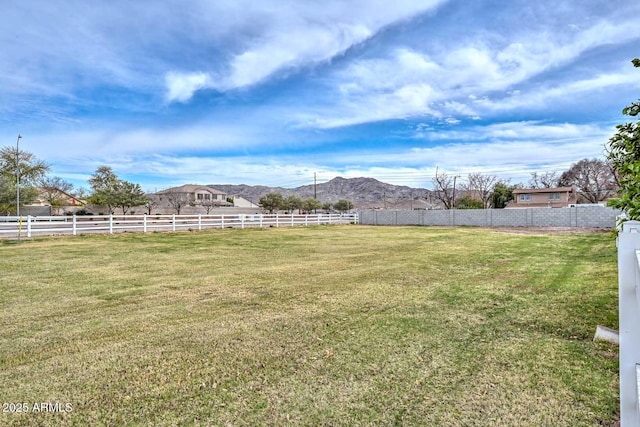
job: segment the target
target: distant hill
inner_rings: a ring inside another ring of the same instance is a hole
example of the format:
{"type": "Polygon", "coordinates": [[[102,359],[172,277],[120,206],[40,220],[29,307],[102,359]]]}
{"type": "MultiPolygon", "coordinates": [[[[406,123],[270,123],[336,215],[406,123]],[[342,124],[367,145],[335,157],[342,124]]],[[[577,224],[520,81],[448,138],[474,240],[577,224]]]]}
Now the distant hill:
{"type": "MultiPolygon", "coordinates": [[[[356,208],[365,209],[383,208],[396,209],[427,208],[435,203],[431,190],[420,188],[413,188],[406,186],[398,186],[382,182],[372,178],[348,178],[337,177],[327,182],[317,184],[317,198],[323,203],[327,201],[335,202],[341,199],[347,199],[354,203],[356,208]]],[[[261,197],[270,192],[280,192],[284,197],[294,194],[302,198],[314,197],[314,185],[308,185],[295,188],[289,188],[243,185],[213,184],[209,186],[233,195],[238,195],[257,203],[261,197]]]]}

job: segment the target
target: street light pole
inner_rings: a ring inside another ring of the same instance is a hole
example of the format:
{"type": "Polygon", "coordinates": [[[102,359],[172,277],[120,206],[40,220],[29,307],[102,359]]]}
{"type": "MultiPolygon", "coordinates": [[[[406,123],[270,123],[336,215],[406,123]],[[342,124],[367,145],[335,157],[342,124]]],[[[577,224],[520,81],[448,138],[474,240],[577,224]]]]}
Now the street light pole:
{"type": "Polygon", "coordinates": [[[19,154],[19,142],[22,137],[19,133],[17,138],[16,149],[16,209],[16,213],[19,218],[20,216],[20,177],[19,154]]]}
{"type": "Polygon", "coordinates": [[[20,133],[17,138],[16,149],[16,212],[18,224],[18,240],[22,239],[21,238],[21,228],[22,222],[21,224],[20,209],[20,176],[19,153],[19,142],[22,137],[21,137],[20,133]]]}

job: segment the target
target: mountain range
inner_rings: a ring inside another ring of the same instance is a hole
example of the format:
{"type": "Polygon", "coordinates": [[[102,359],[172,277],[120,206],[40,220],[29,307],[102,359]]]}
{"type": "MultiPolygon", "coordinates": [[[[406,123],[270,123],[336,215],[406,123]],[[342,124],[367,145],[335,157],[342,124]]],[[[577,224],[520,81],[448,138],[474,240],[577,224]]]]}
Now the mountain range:
{"type": "Polygon", "coordinates": [[[342,198],[351,201],[356,208],[365,209],[425,209],[436,203],[432,190],[421,188],[413,188],[406,186],[398,186],[382,182],[372,178],[350,178],[336,177],[327,182],[293,188],[222,184],[213,184],[209,186],[233,195],[239,195],[257,204],[261,197],[270,192],[279,192],[285,197],[292,195],[296,195],[301,198],[315,197],[322,202],[335,202],[342,198]]]}

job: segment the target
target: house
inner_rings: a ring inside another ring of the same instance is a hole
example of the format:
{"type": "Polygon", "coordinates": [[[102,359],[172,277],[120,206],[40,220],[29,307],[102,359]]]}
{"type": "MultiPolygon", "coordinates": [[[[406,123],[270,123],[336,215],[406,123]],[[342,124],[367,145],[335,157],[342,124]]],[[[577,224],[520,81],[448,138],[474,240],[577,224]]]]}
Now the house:
{"type": "Polygon", "coordinates": [[[238,195],[234,195],[233,198],[233,203],[235,207],[248,208],[260,208],[260,206],[247,199],[243,197],[238,195]]]}
{"type": "Polygon", "coordinates": [[[29,205],[34,206],[49,206],[53,205],[60,206],[85,206],[87,202],[78,198],[75,196],[61,190],[52,188],[47,188],[37,187],[38,195],[34,201],[29,205]]]}
{"type": "Polygon", "coordinates": [[[38,187],[37,189],[38,193],[36,199],[31,203],[24,206],[32,208],[48,207],[50,212],[46,213],[42,210],[39,211],[32,209],[31,212],[41,212],[36,215],[47,215],[58,214],[65,210],[74,211],[84,207],[87,205],[87,201],[79,198],[73,195],[59,189],[50,187],[38,187]]]}
{"type": "Polygon", "coordinates": [[[567,207],[577,202],[577,193],[575,187],[556,187],[558,188],[517,189],[513,190],[514,200],[510,201],[506,208],[519,208],[542,207],[567,207]]]}
{"type": "Polygon", "coordinates": [[[208,204],[222,206],[229,206],[231,205],[227,200],[228,195],[224,192],[207,186],[189,184],[171,188],[157,192],[156,194],[161,202],[165,199],[177,196],[181,197],[191,205],[199,205],[208,204]]]}

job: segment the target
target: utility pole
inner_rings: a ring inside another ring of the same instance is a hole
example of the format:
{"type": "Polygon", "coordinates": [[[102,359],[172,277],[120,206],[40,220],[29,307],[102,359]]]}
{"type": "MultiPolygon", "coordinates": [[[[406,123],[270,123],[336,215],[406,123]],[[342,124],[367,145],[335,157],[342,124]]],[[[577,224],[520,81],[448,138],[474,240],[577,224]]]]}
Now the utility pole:
{"type": "Polygon", "coordinates": [[[384,207],[385,211],[387,209],[386,198],[386,190],[383,190],[383,199],[384,207]]]}
{"type": "Polygon", "coordinates": [[[17,138],[16,149],[16,215],[18,218],[18,240],[20,240],[21,228],[20,205],[20,177],[19,154],[19,142],[22,137],[19,133],[17,138]]]}
{"type": "Polygon", "coordinates": [[[19,150],[19,142],[21,138],[22,138],[20,134],[19,134],[17,138],[16,149],[16,205],[17,209],[16,213],[19,218],[20,215],[20,183],[19,150]]]}
{"type": "Polygon", "coordinates": [[[318,173],[314,172],[314,199],[318,200],[317,199],[317,174],[318,173]]]}
{"type": "Polygon", "coordinates": [[[456,181],[457,177],[459,177],[460,176],[456,175],[454,177],[453,187],[452,204],[451,208],[454,209],[455,209],[455,199],[456,181]]]}

